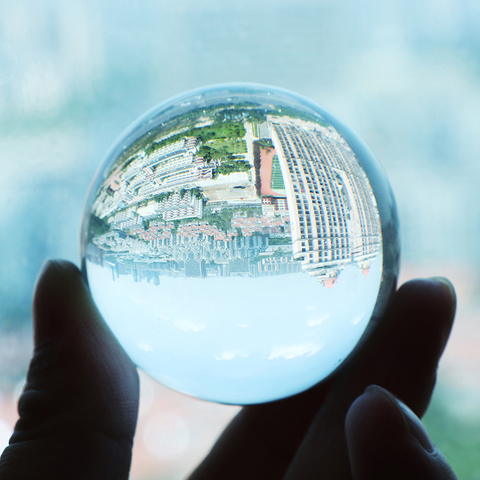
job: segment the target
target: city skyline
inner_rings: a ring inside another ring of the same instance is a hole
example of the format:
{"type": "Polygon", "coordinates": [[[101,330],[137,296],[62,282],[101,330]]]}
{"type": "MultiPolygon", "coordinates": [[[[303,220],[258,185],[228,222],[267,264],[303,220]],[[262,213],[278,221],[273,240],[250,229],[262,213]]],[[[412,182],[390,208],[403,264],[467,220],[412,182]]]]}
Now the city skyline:
{"type": "Polygon", "coordinates": [[[89,236],[91,241],[86,253],[88,260],[111,267],[113,278],[129,274],[145,280],[163,276],[181,275],[199,277],[241,275],[254,277],[303,271],[331,289],[347,264],[356,264],[367,276],[371,262],[381,250],[381,227],[375,199],[367,177],[347,143],[334,129],[323,121],[276,114],[260,112],[255,107],[229,110],[222,105],[182,127],[179,118],[174,118],[175,128],[171,128],[166,135],[156,134],[147,142],[141,138],[137,143],[143,146],[117,160],[93,202],[89,236]],[[139,276],[137,268],[151,273],[139,276]]]}

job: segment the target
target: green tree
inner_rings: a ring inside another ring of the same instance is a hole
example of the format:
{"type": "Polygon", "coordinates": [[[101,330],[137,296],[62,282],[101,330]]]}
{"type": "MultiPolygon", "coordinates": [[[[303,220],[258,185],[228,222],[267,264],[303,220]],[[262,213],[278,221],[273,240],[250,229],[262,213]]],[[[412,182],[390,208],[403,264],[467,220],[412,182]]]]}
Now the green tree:
{"type": "Polygon", "coordinates": [[[216,173],[226,175],[236,172],[247,172],[251,169],[251,165],[248,161],[244,160],[236,160],[233,158],[229,158],[225,161],[216,169],[216,173]]]}
{"type": "Polygon", "coordinates": [[[258,143],[261,147],[269,149],[274,147],[272,139],[268,138],[263,138],[258,140],[258,143]]]}
{"type": "Polygon", "coordinates": [[[111,229],[109,224],[105,220],[98,217],[92,214],[90,220],[88,234],[89,241],[90,240],[95,237],[108,233],[111,229]]]}
{"type": "Polygon", "coordinates": [[[269,244],[272,245],[291,245],[292,243],[292,238],[290,237],[282,237],[280,238],[270,238],[269,240],[269,244]]]}

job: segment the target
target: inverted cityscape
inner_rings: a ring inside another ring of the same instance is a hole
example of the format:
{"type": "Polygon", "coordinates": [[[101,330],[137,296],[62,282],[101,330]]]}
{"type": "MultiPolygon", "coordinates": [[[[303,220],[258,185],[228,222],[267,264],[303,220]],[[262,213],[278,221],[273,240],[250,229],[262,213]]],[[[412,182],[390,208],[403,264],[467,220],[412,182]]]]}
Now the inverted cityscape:
{"type": "Polygon", "coordinates": [[[222,104],[194,110],[177,116],[141,137],[114,162],[92,204],[86,255],[88,261],[110,269],[114,281],[124,274],[133,277],[134,281],[160,285],[163,277],[258,277],[305,272],[327,288],[333,288],[346,265],[354,265],[368,276],[370,265],[380,252],[382,245],[380,218],[370,183],[351,148],[339,133],[321,118],[286,107],[260,108],[252,102],[234,105],[222,104]]]}

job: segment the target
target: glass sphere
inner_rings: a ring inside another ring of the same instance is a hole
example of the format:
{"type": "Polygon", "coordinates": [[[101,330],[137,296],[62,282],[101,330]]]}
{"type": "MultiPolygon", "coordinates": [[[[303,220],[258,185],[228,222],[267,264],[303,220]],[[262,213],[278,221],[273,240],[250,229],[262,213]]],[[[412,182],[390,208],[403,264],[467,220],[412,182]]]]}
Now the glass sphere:
{"type": "Polygon", "coordinates": [[[251,404],[275,400],[301,392],[328,377],[363,340],[380,317],[395,286],[398,267],[398,229],[394,199],[382,168],[361,139],[330,113],[294,93],[268,86],[245,84],[211,86],[183,94],[151,110],[132,125],[115,144],[96,175],[86,202],[81,235],[82,266],[94,299],[105,320],[135,364],[167,387],[199,398],[229,404],[251,404]]]}

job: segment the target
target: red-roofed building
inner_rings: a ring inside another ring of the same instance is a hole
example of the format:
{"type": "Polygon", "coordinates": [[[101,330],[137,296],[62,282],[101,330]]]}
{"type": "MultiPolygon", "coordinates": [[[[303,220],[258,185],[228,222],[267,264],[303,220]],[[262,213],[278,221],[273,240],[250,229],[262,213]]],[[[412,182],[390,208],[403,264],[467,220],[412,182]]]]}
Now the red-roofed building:
{"type": "Polygon", "coordinates": [[[329,289],[329,288],[333,288],[337,282],[338,281],[338,277],[332,277],[334,278],[329,278],[324,280],[323,283],[324,286],[329,289]]]}

